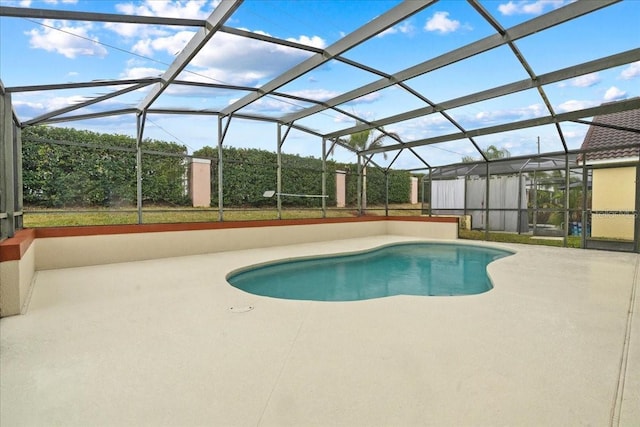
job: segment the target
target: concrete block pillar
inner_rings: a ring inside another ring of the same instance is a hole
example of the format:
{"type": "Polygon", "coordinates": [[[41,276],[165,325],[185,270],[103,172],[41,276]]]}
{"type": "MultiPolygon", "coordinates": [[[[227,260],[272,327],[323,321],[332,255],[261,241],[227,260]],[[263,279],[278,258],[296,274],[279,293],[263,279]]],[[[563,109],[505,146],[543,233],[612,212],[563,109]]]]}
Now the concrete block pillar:
{"type": "Polygon", "coordinates": [[[346,171],[336,171],[336,207],[341,208],[346,206],[346,171]]]}
{"type": "Polygon", "coordinates": [[[193,158],[191,160],[189,174],[189,195],[192,201],[192,207],[210,207],[211,201],[211,160],[207,159],[193,158]]]}
{"type": "Polygon", "coordinates": [[[417,177],[411,177],[411,196],[410,198],[411,204],[416,204],[419,202],[418,197],[418,181],[419,181],[417,177]]]}

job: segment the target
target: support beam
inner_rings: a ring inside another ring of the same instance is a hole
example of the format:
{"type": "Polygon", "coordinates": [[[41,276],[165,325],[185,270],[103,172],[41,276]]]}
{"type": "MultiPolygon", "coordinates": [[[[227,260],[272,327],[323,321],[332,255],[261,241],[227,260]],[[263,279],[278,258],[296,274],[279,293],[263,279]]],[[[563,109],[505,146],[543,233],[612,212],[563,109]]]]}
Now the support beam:
{"type": "MultiPolygon", "coordinates": [[[[640,254],[640,165],[639,163],[636,167],[635,193],[636,191],[635,209],[634,232],[634,251],[640,254]]],[[[583,231],[585,230],[585,226],[583,222],[583,231]]],[[[637,160],[640,162],[640,158],[637,160]]]]}
{"type": "Polygon", "coordinates": [[[362,164],[363,162],[362,155],[358,153],[357,160],[357,201],[358,213],[360,217],[363,213],[363,199],[362,195],[363,191],[363,169],[362,164]]]}
{"type": "Polygon", "coordinates": [[[218,115],[218,142],[217,146],[218,152],[218,221],[224,221],[224,156],[223,143],[229,128],[232,117],[227,118],[223,129],[223,118],[218,115]]]}
{"type": "MultiPolygon", "coordinates": [[[[255,93],[250,93],[223,110],[222,114],[227,115],[235,112],[312,70],[338,56],[350,49],[370,39],[396,24],[431,5],[436,0],[427,0],[425,1],[407,1],[400,4],[369,22],[325,49],[323,53],[317,53],[264,85],[255,93]]],[[[294,118],[285,122],[294,122],[294,118]]],[[[321,110],[326,109],[321,106],[321,110]]]]}
{"type": "Polygon", "coordinates": [[[467,138],[469,135],[474,136],[479,136],[499,133],[526,128],[570,121],[574,121],[579,119],[635,109],[640,108],[640,98],[633,98],[625,100],[570,112],[558,114],[554,117],[548,116],[477,129],[451,134],[382,147],[374,148],[362,151],[363,154],[368,155],[381,152],[398,150],[404,148],[422,146],[467,138]]]}
{"type": "Polygon", "coordinates": [[[142,78],[140,79],[110,80],[99,80],[88,82],[67,83],[39,85],[19,86],[15,86],[6,88],[6,91],[12,93],[57,90],[88,88],[111,86],[131,85],[144,83],[149,84],[159,82],[160,78],[142,78]]]}
{"type": "Polygon", "coordinates": [[[47,120],[85,107],[128,93],[139,89],[148,85],[148,83],[139,83],[129,87],[82,102],[49,112],[24,122],[25,127],[38,124],[47,120]]]}
{"type": "MultiPolygon", "coordinates": [[[[468,0],[474,9],[480,13],[499,34],[503,36],[507,35],[506,31],[496,19],[476,0],[468,0]]],[[[513,41],[508,41],[508,46],[529,76],[532,82],[536,82],[538,78],[533,69],[528,62],[525,57],[517,46],[513,41]]],[[[548,98],[543,87],[537,83],[536,88],[543,102],[551,116],[555,116],[555,111],[548,98]]],[[[565,152],[567,152],[568,149],[564,135],[560,126],[556,122],[555,126],[565,152]]],[[[482,151],[479,150],[485,160],[488,160],[482,151]]]]}
{"type": "Polygon", "coordinates": [[[42,121],[38,124],[47,124],[69,122],[91,119],[98,118],[120,115],[133,114],[139,113],[139,111],[134,108],[128,108],[122,109],[108,111],[97,113],[80,114],[76,115],[52,118],[42,121]]]}
{"type": "Polygon", "coordinates": [[[142,112],[137,115],[136,153],[136,172],[137,194],[137,204],[138,224],[143,224],[142,203],[143,196],[142,189],[142,143],[146,118],[146,112],[142,112]]]}
{"type": "Polygon", "coordinates": [[[570,208],[570,171],[569,158],[568,153],[565,157],[565,191],[563,203],[564,205],[564,219],[563,242],[563,247],[567,247],[569,230],[570,208]]]}
{"type": "Polygon", "coordinates": [[[529,79],[522,80],[449,100],[440,103],[436,106],[428,106],[380,119],[371,122],[371,126],[358,125],[329,133],[325,135],[329,139],[352,134],[365,130],[372,126],[379,127],[408,120],[438,112],[452,109],[484,101],[550,84],[619,66],[640,61],[640,47],[603,58],[579,64],[538,76],[536,81],[529,79]]]}
{"type": "Polygon", "coordinates": [[[172,26],[194,26],[203,27],[207,24],[204,20],[194,19],[170,18],[147,16],[138,16],[119,14],[85,12],[81,12],[65,10],[58,10],[27,8],[21,8],[4,6],[0,6],[0,16],[23,18],[65,20],[100,22],[129,23],[134,24],[146,24],[172,26]]]}
{"type": "Polygon", "coordinates": [[[161,77],[161,83],[158,83],[138,106],[137,108],[142,111],[148,109],[151,105],[164,91],[168,86],[200,51],[215,34],[223,24],[235,11],[239,7],[243,0],[223,0],[206,20],[206,28],[199,29],[191,40],[187,44],[161,77]]]}
{"type": "Polygon", "coordinates": [[[327,157],[327,141],[324,137],[322,140],[322,166],[321,185],[322,195],[321,199],[322,207],[322,218],[326,218],[326,212],[327,206],[326,201],[327,197],[327,163],[326,165],[327,157]]]}
{"type": "Polygon", "coordinates": [[[282,135],[282,125],[278,123],[277,128],[277,149],[276,153],[277,157],[276,182],[277,212],[277,219],[282,219],[282,200],[281,196],[282,190],[282,153],[281,149],[284,142],[284,139],[282,135]]]}
{"type": "Polygon", "coordinates": [[[15,147],[14,142],[11,94],[5,92],[3,87],[0,81],[0,188],[0,239],[14,236],[16,230],[15,223],[16,188],[15,171],[15,147]]]}
{"type": "Polygon", "coordinates": [[[586,1],[573,3],[510,28],[504,36],[497,34],[490,36],[394,74],[391,79],[384,78],[340,95],[326,102],[321,106],[315,106],[281,117],[282,122],[295,121],[327,109],[353,100],[376,91],[392,86],[398,83],[471,57],[505,44],[510,41],[514,41],[579,17],[620,1],[621,0],[603,0],[595,2],[586,1]]]}
{"type": "Polygon", "coordinates": [[[485,207],[484,205],[485,211],[485,230],[484,237],[487,242],[489,239],[489,231],[490,213],[489,209],[490,201],[490,162],[485,162],[486,170],[486,178],[485,207]]]}

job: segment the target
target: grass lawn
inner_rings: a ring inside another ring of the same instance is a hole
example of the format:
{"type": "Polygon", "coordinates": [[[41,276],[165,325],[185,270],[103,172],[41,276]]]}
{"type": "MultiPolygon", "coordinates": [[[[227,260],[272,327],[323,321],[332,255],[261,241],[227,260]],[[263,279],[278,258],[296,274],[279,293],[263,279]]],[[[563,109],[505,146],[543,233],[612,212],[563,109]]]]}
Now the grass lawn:
{"type": "MultiPolygon", "coordinates": [[[[38,209],[28,209],[24,211],[24,228],[95,225],[137,224],[138,220],[137,210],[131,208],[121,209],[68,210],[38,209]]],[[[188,208],[148,207],[143,209],[143,223],[218,222],[218,210],[213,208],[188,208]]],[[[277,219],[277,209],[224,209],[224,221],[263,220],[272,220],[277,219]]],[[[563,246],[562,240],[544,239],[536,239],[529,235],[520,235],[512,233],[496,233],[490,232],[488,241],[532,244],[554,246],[563,246]]],[[[322,218],[322,209],[299,209],[283,208],[282,219],[322,218]]],[[[403,204],[389,206],[389,216],[416,216],[421,215],[420,205],[403,204]]],[[[328,218],[343,217],[353,217],[358,215],[357,209],[352,208],[346,209],[328,208],[326,214],[328,218]]],[[[485,231],[478,231],[460,230],[459,237],[463,239],[478,240],[485,240],[485,231]]],[[[385,206],[371,206],[366,211],[366,215],[385,215],[385,206]]],[[[567,246],[579,248],[582,239],[578,236],[568,236],[567,246]]]]}
{"type": "MultiPolygon", "coordinates": [[[[488,241],[508,243],[516,243],[540,245],[563,247],[563,241],[560,239],[547,239],[535,238],[534,236],[514,233],[490,232],[488,237],[488,241]]],[[[463,239],[476,240],[485,240],[485,232],[478,230],[459,230],[459,237],[463,239]]],[[[567,247],[581,248],[581,236],[569,236],[567,239],[567,247]]]]}
{"type": "MultiPolygon", "coordinates": [[[[70,226],[99,225],[136,224],[138,220],[138,215],[135,208],[78,210],[70,209],[36,209],[24,208],[24,228],[70,226]]],[[[198,208],[144,207],[142,215],[144,223],[171,223],[194,222],[207,222],[218,221],[218,210],[214,208],[198,208]]],[[[264,209],[224,209],[224,221],[261,220],[270,220],[277,219],[277,211],[274,207],[264,209]]],[[[322,218],[322,209],[304,209],[282,208],[282,219],[322,218]]],[[[389,208],[389,216],[414,216],[422,214],[419,205],[394,205],[389,208]]],[[[351,208],[345,209],[327,208],[326,217],[353,217],[358,215],[357,209],[351,208]]],[[[366,211],[367,215],[385,215],[385,207],[373,206],[366,211]]]]}

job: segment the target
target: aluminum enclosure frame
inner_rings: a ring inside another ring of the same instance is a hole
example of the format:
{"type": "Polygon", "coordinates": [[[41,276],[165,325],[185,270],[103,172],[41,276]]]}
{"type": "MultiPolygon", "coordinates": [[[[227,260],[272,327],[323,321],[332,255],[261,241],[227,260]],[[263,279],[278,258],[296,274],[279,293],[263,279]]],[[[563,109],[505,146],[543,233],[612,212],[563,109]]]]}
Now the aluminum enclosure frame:
{"type": "MultiPolygon", "coordinates": [[[[230,123],[235,119],[246,119],[274,123],[277,127],[279,154],[287,135],[281,135],[281,128],[294,129],[316,136],[322,145],[323,161],[326,161],[326,144],[338,145],[357,154],[359,171],[378,154],[390,153],[396,157],[405,149],[413,154],[425,168],[430,168],[429,159],[422,158],[414,148],[455,140],[468,140],[483,163],[493,163],[475,141],[475,137],[546,125],[554,125],[566,156],[576,153],[568,148],[560,124],[566,122],[589,124],[588,119],[595,116],[640,108],[640,97],[564,113],[555,112],[544,90],[544,85],[640,61],[640,47],[539,75],[534,73],[525,55],[515,46],[514,42],[530,35],[571,21],[582,16],[603,10],[621,0],[577,1],[509,28],[503,28],[478,0],[468,0],[469,5],[495,30],[494,34],[390,75],[373,67],[342,57],[344,53],[419,12],[438,2],[431,0],[402,2],[323,50],[290,41],[231,27],[226,24],[243,4],[243,0],[223,0],[206,19],[191,19],[24,8],[0,6],[0,16],[16,18],[49,19],[196,27],[197,32],[159,78],[149,78],[7,87],[1,86],[4,103],[2,142],[2,153],[12,159],[3,158],[4,164],[17,163],[13,135],[17,135],[19,147],[19,129],[32,125],[68,122],[118,115],[130,115],[135,117],[137,132],[137,166],[141,169],[141,147],[147,115],[159,114],[210,115],[218,119],[218,135],[216,143],[220,152],[230,123]],[[198,53],[218,32],[226,33],[305,51],[312,55],[308,59],[292,67],[259,88],[178,80],[178,76],[198,53]],[[414,91],[405,81],[502,46],[509,47],[529,77],[485,90],[436,103],[432,102],[427,94],[414,91]],[[448,110],[528,90],[535,89],[547,110],[545,116],[501,125],[471,129],[463,126],[448,114],[448,110]],[[378,75],[380,79],[324,101],[278,92],[282,86],[331,60],[378,75]],[[362,130],[384,131],[384,126],[431,115],[439,115],[457,129],[455,133],[411,141],[400,141],[373,149],[353,150],[343,139],[362,130]],[[112,92],[74,105],[49,111],[37,117],[22,121],[15,113],[11,104],[11,94],[30,92],[88,88],[110,86],[115,88],[112,92]],[[154,108],[154,103],[168,87],[181,85],[197,86],[249,92],[231,105],[219,110],[201,110],[181,108],[154,108]],[[370,120],[342,107],[345,103],[389,87],[399,87],[427,105],[388,117],[370,120]],[[313,105],[279,117],[263,116],[243,111],[248,106],[264,97],[285,97],[313,105]],[[329,132],[315,130],[296,123],[303,119],[330,109],[353,119],[358,124],[329,132]],[[108,105],[104,101],[152,85],[151,91],[134,108],[112,109],[105,107],[101,112],[86,114],[72,114],[77,110],[92,105],[108,105]],[[16,132],[8,132],[9,122],[16,132]]],[[[5,225],[16,209],[10,213],[5,203],[21,206],[22,197],[14,179],[3,173],[1,188],[5,189],[0,217],[5,225]]],[[[219,192],[223,189],[223,157],[219,154],[219,192]]],[[[4,226],[3,237],[11,235],[17,227],[13,225],[4,226]]],[[[139,218],[141,223],[141,196],[139,188],[138,200],[139,218]]],[[[222,197],[219,218],[223,220],[222,197]]],[[[277,204],[280,218],[281,203],[277,204]]]]}

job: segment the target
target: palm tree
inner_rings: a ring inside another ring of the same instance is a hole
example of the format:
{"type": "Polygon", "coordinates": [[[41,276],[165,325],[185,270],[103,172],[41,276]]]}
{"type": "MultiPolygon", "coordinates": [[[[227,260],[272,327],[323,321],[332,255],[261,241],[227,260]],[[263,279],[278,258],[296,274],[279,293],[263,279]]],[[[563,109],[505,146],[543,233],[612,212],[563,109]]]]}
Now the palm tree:
{"type": "MultiPolygon", "coordinates": [[[[349,138],[346,142],[351,148],[358,152],[378,148],[383,145],[383,140],[388,137],[401,141],[400,137],[395,132],[386,132],[381,127],[379,132],[372,132],[372,130],[368,129],[351,134],[349,138]]],[[[366,209],[367,198],[366,185],[366,165],[362,171],[362,210],[366,209]]],[[[387,158],[386,152],[382,152],[385,159],[387,158]]]]}
{"type": "MultiPolygon", "coordinates": [[[[490,160],[509,158],[512,154],[505,148],[500,149],[493,145],[488,146],[483,152],[486,158],[490,160]]],[[[462,158],[462,162],[467,163],[477,161],[471,156],[465,156],[462,158]]]]}

